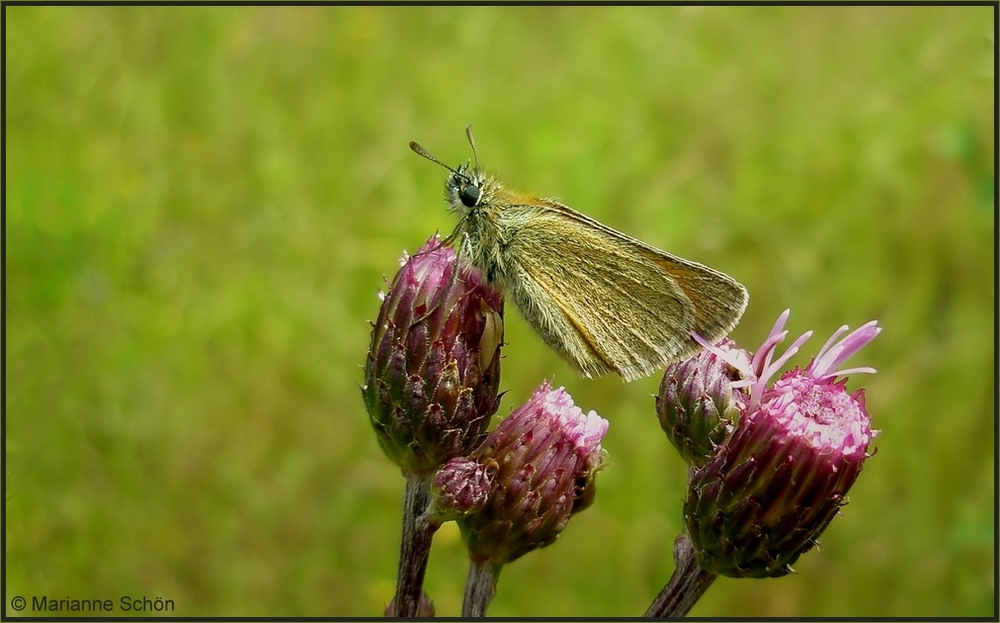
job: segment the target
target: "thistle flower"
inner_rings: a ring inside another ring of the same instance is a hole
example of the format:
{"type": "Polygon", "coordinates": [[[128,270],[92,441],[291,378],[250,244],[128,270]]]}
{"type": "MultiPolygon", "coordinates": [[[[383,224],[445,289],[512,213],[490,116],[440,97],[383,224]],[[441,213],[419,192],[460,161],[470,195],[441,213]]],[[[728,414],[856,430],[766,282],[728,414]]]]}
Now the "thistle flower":
{"type": "Polygon", "coordinates": [[[414,257],[403,256],[401,266],[385,296],[372,335],[365,371],[364,400],[381,448],[407,474],[427,477],[450,458],[466,454],[480,443],[499,404],[498,388],[502,331],[502,303],[498,292],[487,285],[475,269],[459,266],[455,252],[432,236],[414,257]]]}
{"type": "Polygon", "coordinates": [[[724,442],[732,432],[741,413],[746,407],[749,396],[745,388],[734,388],[733,384],[743,379],[739,368],[729,363],[716,353],[723,350],[745,366],[749,364],[750,355],[729,338],[723,338],[713,349],[705,348],[693,357],[669,365],[666,369],[655,402],[656,410],[661,427],[686,462],[698,466],[704,465],[716,446],[724,442]]]}
{"type": "Polygon", "coordinates": [[[588,507],[594,500],[596,474],[601,464],[603,452],[600,442],[608,428],[608,422],[592,411],[585,415],[563,388],[553,390],[544,382],[527,402],[500,423],[471,457],[482,465],[494,465],[496,470],[488,501],[480,511],[466,515],[458,521],[474,562],[488,562],[497,567],[515,560],[531,550],[549,545],[556,540],[572,515],[588,507]]]}
{"type": "MultiPolygon", "coordinates": [[[[788,334],[783,329],[789,311],[782,313],[766,341],[743,371],[749,391],[748,405],[731,437],[714,451],[705,466],[692,470],[683,516],[700,566],[707,571],[732,577],[777,577],[789,573],[797,558],[816,544],[816,540],[837,513],[867,459],[869,443],[879,432],[872,429],[862,389],[849,394],[845,386],[847,374],[875,372],[871,367],[837,371],[841,364],[873,339],[881,330],[873,320],[834,343],[848,329],[845,325],[836,332],[805,369],[796,368],[784,374],[769,388],[766,383],[812,333],[803,334],[777,362],[771,362],[776,346],[788,334]]],[[[734,366],[744,365],[732,359],[734,366]]]]}

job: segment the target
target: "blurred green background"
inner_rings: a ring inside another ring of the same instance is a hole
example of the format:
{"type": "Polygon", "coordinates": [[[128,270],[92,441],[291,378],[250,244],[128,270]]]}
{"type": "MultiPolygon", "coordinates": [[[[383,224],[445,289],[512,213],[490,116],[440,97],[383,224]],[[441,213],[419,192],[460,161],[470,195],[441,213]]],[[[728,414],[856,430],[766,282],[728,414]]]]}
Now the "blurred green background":
{"type": "MultiPolygon", "coordinates": [[[[749,288],[752,303],[732,337],[755,350],[782,309],[791,307],[790,333],[818,332],[794,361],[803,365],[837,327],[879,319],[885,332],[848,365],[872,365],[879,374],[853,377],[848,387],[867,387],[869,408],[882,435],[841,516],[786,579],[717,581],[691,614],[703,616],[989,616],[994,614],[994,48],[992,7],[694,8],[68,8],[6,7],[5,451],[7,595],[115,599],[121,595],[171,598],[180,616],[380,615],[394,588],[404,481],[377,446],[360,398],[363,363],[384,277],[393,276],[400,254],[455,224],[441,197],[446,172],[409,152],[414,139],[454,165],[471,157],[462,129],[474,124],[481,161],[515,188],[555,197],[621,231],[733,275],[749,288]]],[[[679,526],[686,469],[661,434],[653,410],[656,376],[625,385],[616,378],[581,379],[541,343],[511,307],[507,324],[503,415],[548,378],[612,422],[605,444],[610,456],[594,506],[574,519],[559,542],[505,568],[491,614],[499,616],[641,615],[672,572],[671,545],[679,526]]],[[[467,565],[458,531],[448,524],[435,539],[426,585],[441,615],[458,615],[467,565]]]]}

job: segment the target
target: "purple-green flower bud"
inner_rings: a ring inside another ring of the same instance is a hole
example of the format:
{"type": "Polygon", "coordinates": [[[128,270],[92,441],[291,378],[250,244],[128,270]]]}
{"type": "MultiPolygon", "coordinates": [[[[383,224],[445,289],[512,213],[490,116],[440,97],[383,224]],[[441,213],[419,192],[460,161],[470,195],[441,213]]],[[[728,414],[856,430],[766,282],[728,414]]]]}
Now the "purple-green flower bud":
{"type": "MultiPolygon", "coordinates": [[[[426,592],[421,591],[419,603],[418,602],[416,617],[423,618],[430,618],[434,617],[436,613],[434,604],[426,592]]],[[[396,606],[396,600],[394,597],[385,608],[384,615],[387,618],[398,618],[396,606]]]]}
{"type": "Polygon", "coordinates": [[[753,360],[751,402],[731,437],[716,450],[705,465],[692,471],[684,511],[685,523],[702,569],[730,577],[777,577],[787,574],[800,555],[813,547],[819,536],[846,502],[846,495],[862,469],[870,442],[877,434],[865,409],[863,389],[848,394],[845,378],[838,381],[836,377],[852,372],[874,372],[870,367],[838,372],[837,366],[880,333],[874,322],[865,325],[831,348],[833,342],[847,327],[840,329],[805,370],[788,371],[769,389],[765,382],[810,334],[804,335],[775,365],[770,362],[774,348],[786,333],[781,331],[787,311],[753,360]]]}
{"type": "Polygon", "coordinates": [[[438,470],[433,479],[431,485],[433,500],[432,514],[440,521],[453,519],[482,510],[487,503],[497,465],[491,460],[487,466],[467,457],[454,457],[438,470]]]}
{"type": "Polygon", "coordinates": [[[364,400],[381,448],[407,475],[428,476],[452,457],[467,454],[480,443],[499,404],[500,347],[503,333],[502,302],[499,293],[487,284],[478,271],[459,263],[454,251],[433,237],[412,257],[403,257],[400,269],[386,293],[372,335],[365,371],[364,400]]]}
{"type": "Polygon", "coordinates": [[[748,398],[747,390],[734,388],[732,383],[743,380],[740,370],[721,358],[717,352],[722,351],[749,364],[751,357],[730,338],[724,338],[712,349],[704,349],[691,358],[671,364],[666,368],[655,403],[657,415],[662,429],[685,461],[696,466],[703,466],[716,447],[728,438],[746,405],[748,398]]]}
{"type": "Polygon", "coordinates": [[[594,411],[584,414],[562,387],[553,391],[545,382],[525,404],[501,422],[471,457],[481,464],[495,466],[496,470],[488,502],[483,509],[460,518],[458,522],[474,562],[501,566],[514,560],[534,549],[547,546],[555,541],[572,515],[588,507],[594,500],[596,475],[604,458],[600,442],[609,424],[594,411]]]}

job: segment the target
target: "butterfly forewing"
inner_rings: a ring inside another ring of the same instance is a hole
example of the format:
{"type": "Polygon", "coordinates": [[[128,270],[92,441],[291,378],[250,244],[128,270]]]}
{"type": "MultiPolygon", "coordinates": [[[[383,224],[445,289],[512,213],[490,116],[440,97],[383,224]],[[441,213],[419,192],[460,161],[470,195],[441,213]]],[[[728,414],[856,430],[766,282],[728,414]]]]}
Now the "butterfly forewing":
{"type": "MultiPolygon", "coordinates": [[[[727,275],[704,265],[675,256],[615,230],[566,206],[552,200],[543,200],[549,209],[559,214],[559,218],[579,223],[585,229],[594,229],[604,234],[601,239],[606,237],[621,242],[628,255],[637,254],[644,256],[663,269],[693,303],[695,313],[694,330],[710,342],[716,342],[726,335],[735,327],[745,310],[750,297],[744,286],[727,275]]],[[[698,349],[692,348],[684,357],[698,349]]]]}
{"type": "Polygon", "coordinates": [[[612,237],[584,222],[566,218],[556,210],[548,210],[533,219],[511,241],[511,245],[528,245],[532,248],[511,249],[519,260],[509,281],[510,295],[546,342],[584,372],[593,375],[614,371],[627,380],[641,378],[670,361],[694,352],[698,348],[688,334],[695,326],[697,310],[679,285],[655,259],[636,252],[632,240],[622,235],[612,237]],[[545,297],[550,304],[539,306],[549,311],[547,315],[531,309],[538,297],[545,297]],[[593,299],[593,292],[608,293],[599,300],[593,299]]]}

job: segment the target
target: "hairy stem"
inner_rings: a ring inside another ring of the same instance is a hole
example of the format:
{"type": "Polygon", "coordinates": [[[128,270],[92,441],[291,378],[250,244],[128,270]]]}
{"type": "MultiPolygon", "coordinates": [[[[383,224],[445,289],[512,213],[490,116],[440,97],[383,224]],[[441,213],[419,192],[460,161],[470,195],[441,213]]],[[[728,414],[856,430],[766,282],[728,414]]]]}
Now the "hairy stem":
{"type": "Polygon", "coordinates": [[[496,585],[502,566],[493,564],[488,561],[482,562],[471,561],[462,610],[462,617],[484,617],[487,610],[496,593],[496,585]]]}
{"type": "Polygon", "coordinates": [[[682,534],[675,540],[674,549],[675,570],[670,580],[645,613],[644,617],[685,617],[697,601],[703,595],[718,576],[714,573],[703,570],[697,563],[693,546],[689,538],[682,534]]]}
{"type": "Polygon", "coordinates": [[[438,526],[427,518],[426,513],[430,500],[430,477],[409,476],[407,480],[404,501],[402,538],[395,600],[395,615],[399,617],[417,617],[424,579],[428,562],[433,534],[438,526]]]}

